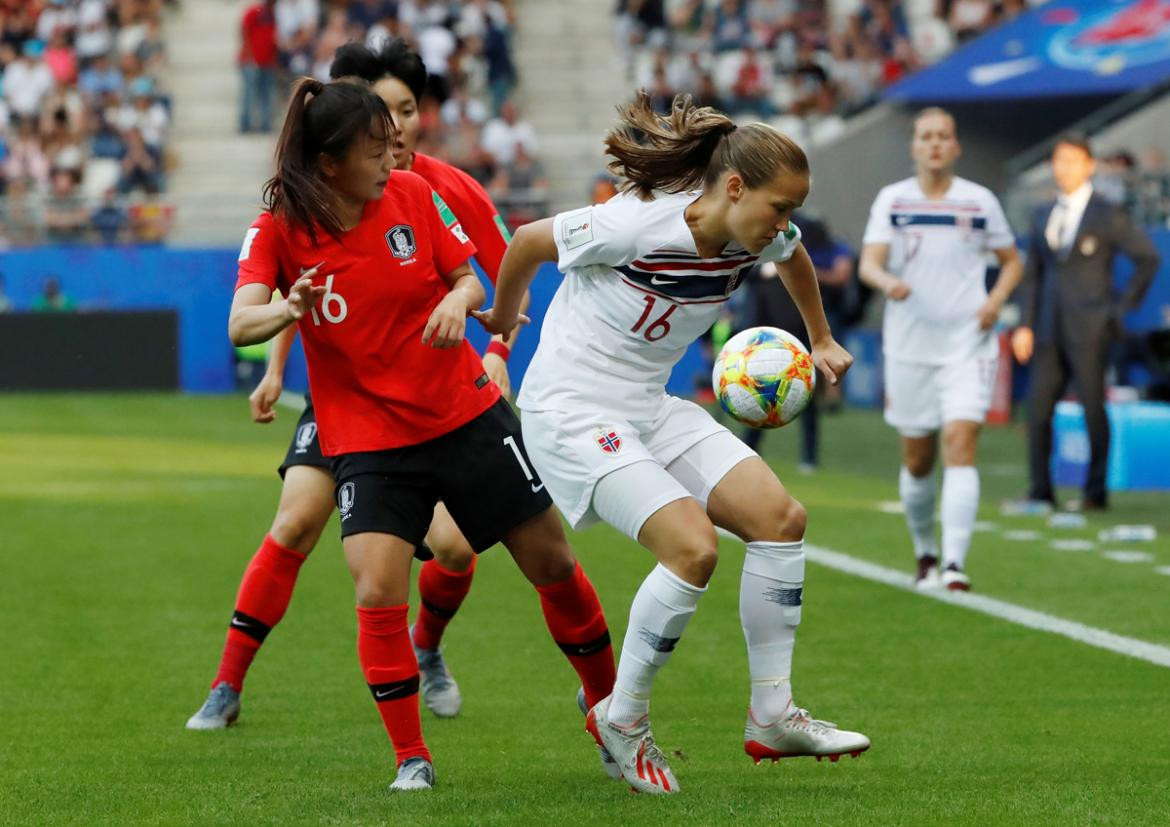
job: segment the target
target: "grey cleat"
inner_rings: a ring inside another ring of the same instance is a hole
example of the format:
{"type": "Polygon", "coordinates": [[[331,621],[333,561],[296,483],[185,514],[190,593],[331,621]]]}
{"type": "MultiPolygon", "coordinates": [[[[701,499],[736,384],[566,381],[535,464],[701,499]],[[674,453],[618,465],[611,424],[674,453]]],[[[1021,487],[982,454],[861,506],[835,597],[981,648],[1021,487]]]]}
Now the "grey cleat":
{"type": "Polygon", "coordinates": [[[186,730],[210,730],[227,728],[237,721],[241,707],[239,693],[224,681],[212,688],[203,706],[186,722],[186,730]]]}
{"type": "Polygon", "coordinates": [[[390,785],[390,790],[396,791],[432,790],[436,781],[432,763],[421,756],[406,759],[398,768],[395,781],[390,785]]]}
{"type": "MultiPolygon", "coordinates": [[[[457,716],[462,706],[462,697],[458,686],[446,665],[440,649],[422,649],[414,647],[420,673],[420,687],[423,700],[428,709],[437,717],[448,718],[457,716]]],[[[413,645],[413,625],[410,631],[413,645]]]]}
{"type": "MultiPolygon", "coordinates": [[[[603,745],[598,745],[599,756],[603,769],[608,777],[615,780],[621,779],[622,775],[621,770],[617,763],[607,749],[603,745]]],[[[577,696],[577,703],[579,708],[583,715],[587,715],[589,710],[586,699],[583,687],[580,687],[577,696]]]]}

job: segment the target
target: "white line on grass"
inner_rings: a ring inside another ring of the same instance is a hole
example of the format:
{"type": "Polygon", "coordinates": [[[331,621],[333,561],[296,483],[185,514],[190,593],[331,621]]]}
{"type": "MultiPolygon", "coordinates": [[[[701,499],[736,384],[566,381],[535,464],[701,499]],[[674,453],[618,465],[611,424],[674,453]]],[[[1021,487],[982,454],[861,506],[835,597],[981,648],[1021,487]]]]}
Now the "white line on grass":
{"type": "MultiPolygon", "coordinates": [[[[1170,668],[1170,648],[1117,634],[1108,631],[1043,613],[983,595],[938,589],[920,590],[916,588],[914,578],[909,574],[865,561],[837,551],[806,544],[805,553],[809,560],[832,569],[911,592],[917,595],[996,617],[1025,627],[1063,636],[1085,644],[1170,668]]],[[[720,534],[731,539],[738,539],[728,532],[718,528],[720,534]]]]}
{"type": "Polygon", "coordinates": [[[1170,668],[1170,648],[1117,634],[1033,610],[983,595],[943,590],[917,590],[912,575],[874,564],[839,552],[806,544],[805,551],[808,558],[814,562],[843,572],[912,592],[918,595],[979,612],[1030,628],[1063,636],[1093,646],[1170,668]]]}

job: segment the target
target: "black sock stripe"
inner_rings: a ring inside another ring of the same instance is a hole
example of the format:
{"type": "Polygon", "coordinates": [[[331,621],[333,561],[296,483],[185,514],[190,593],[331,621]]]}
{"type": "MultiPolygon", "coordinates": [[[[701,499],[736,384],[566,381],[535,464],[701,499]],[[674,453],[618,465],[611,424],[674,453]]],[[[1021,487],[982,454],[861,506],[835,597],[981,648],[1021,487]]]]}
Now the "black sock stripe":
{"type": "Polygon", "coordinates": [[[419,690],[419,676],[416,674],[411,677],[401,681],[378,684],[367,684],[376,702],[382,702],[401,699],[417,694],[419,690]]]}
{"type": "Polygon", "coordinates": [[[271,627],[259,620],[237,609],[233,613],[230,623],[230,627],[262,643],[271,631],[271,627]]]}
{"type": "Polygon", "coordinates": [[[557,641],[558,646],[567,656],[589,656],[601,651],[611,643],[610,633],[607,628],[600,636],[591,641],[583,643],[566,643],[557,641]]]}
{"type": "Polygon", "coordinates": [[[421,603],[426,609],[440,619],[449,620],[455,616],[457,609],[447,609],[439,607],[422,598],[421,603]]]}

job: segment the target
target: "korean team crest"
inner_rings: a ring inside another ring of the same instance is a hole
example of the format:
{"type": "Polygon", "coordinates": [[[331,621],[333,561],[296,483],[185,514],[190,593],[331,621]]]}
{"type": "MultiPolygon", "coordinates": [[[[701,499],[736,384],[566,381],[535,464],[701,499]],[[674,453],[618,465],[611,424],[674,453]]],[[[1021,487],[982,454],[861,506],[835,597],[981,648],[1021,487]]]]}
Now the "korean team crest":
{"type": "Polygon", "coordinates": [[[347,519],[353,506],[355,498],[355,484],[352,482],[347,482],[342,485],[338,491],[338,506],[342,520],[347,519]]]}
{"type": "Polygon", "coordinates": [[[601,428],[596,435],[596,441],[600,449],[607,454],[615,455],[619,452],[622,444],[622,440],[615,430],[608,428],[601,428]]]}
{"type": "Polygon", "coordinates": [[[297,453],[305,453],[316,437],[317,427],[316,423],[307,423],[298,429],[295,440],[296,450],[297,453]]]}
{"type": "Polygon", "coordinates": [[[417,249],[414,232],[410,225],[396,225],[386,232],[385,239],[394,257],[400,259],[408,259],[413,256],[417,249]]]}

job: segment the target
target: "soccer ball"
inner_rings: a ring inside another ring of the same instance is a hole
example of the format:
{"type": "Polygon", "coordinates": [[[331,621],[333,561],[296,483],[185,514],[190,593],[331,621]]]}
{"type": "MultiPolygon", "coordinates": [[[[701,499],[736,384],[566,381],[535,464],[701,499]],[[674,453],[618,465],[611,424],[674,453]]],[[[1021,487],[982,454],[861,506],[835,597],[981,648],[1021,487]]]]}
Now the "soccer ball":
{"type": "Polygon", "coordinates": [[[714,392],[724,410],[737,420],[752,427],[769,429],[783,426],[797,417],[810,402],[815,386],[815,372],[812,358],[801,342],[790,333],[774,327],[755,327],[744,330],[730,338],[720,351],[715,361],[712,378],[714,392]]]}

